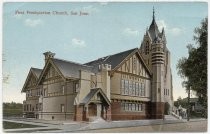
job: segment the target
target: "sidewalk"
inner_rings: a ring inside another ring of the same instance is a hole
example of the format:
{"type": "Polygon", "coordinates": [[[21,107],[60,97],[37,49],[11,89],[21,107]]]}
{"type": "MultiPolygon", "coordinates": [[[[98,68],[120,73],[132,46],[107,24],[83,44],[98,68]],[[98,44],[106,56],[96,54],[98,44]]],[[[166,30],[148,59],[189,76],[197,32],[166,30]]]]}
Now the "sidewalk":
{"type": "MultiPolygon", "coordinates": [[[[38,132],[47,133],[64,132],[68,132],[85,131],[97,129],[115,128],[126,127],[130,127],[143,126],[167,124],[182,123],[187,123],[187,120],[166,120],[159,119],[155,120],[135,120],[117,121],[112,121],[108,122],[104,121],[88,122],[75,122],[71,121],[60,124],[64,121],[54,121],[54,123],[53,125],[51,121],[48,121],[51,123],[47,124],[46,125],[45,121],[42,121],[42,123],[32,122],[32,119],[31,122],[21,121],[21,123],[26,123],[36,125],[42,125],[47,127],[37,128],[32,128],[14,129],[8,129],[4,131],[7,132],[38,132]]],[[[189,121],[203,121],[207,119],[205,119],[192,119],[189,121]]],[[[17,122],[19,121],[14,121],[17,122]]]]}

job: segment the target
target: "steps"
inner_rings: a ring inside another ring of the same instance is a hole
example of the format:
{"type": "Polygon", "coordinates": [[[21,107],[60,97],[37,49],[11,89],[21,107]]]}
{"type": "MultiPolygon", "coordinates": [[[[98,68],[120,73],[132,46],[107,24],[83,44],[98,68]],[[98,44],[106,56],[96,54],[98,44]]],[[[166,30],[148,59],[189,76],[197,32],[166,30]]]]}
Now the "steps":
{"type": "Polygon", "coordinates": [[[172,115],[163,115],[165,116],[165,120],[180,120],[176,118],[172,115]]]}
{"type": "Polygon", "coordinates": [[[105,120],[100,117],[94,116],[90,116],[89,119],[90,122],[95,122],[93,123],[101,122],[105,122],[105,120]]]}

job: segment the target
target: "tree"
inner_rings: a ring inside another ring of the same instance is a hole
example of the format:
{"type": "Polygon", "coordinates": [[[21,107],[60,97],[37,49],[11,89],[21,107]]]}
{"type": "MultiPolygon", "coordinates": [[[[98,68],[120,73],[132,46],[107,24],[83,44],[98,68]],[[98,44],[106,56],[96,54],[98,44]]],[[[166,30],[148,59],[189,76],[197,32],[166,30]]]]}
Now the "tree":
{"type": "Polygon", "coordinates": [[[195,91],[195,92],[198,97],[200,102],[205,108],[207,111],[207,96],[208,98],[207,91],[207,45],[208,25],[208,19],[206,18],[202,20],[201,25],[200,27],[195,28],[194,33],[195,34],[194,37],[195,43],[196,45],[189,44],[187,47],[189,55],[188,58],[184,57],[183,57],[179,60],[177,65],[178,73],[182,78],[185,78],[185,81],[182,83],[185,88],[186,86],[186,90],[189,90],[191,86],[191,90],[195,91]]]}

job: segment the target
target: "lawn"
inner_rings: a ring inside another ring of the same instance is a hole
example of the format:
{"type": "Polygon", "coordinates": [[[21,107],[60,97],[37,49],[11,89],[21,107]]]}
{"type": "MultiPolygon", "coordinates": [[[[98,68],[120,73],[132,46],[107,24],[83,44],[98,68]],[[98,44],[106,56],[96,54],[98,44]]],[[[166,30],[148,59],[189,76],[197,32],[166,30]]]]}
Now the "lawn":
{"type": "Polygon", "coordinates": [[[10,122],[6,121],[3,121],[3,128],[6,129],[12,129],[25,128],[31,128],[40,127],[44,127],[42,126],[34,125],[19,123],[10,122]]]}

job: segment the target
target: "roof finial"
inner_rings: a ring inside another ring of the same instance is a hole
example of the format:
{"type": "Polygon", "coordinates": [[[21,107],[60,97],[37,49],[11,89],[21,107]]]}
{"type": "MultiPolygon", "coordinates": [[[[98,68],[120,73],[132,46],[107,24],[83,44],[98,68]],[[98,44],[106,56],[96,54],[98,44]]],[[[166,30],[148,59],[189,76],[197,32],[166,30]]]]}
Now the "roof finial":
{"type": "Polygon", "coordinates": [[[155,10],[153,5],[153,20],[155,20],[155,10]]]}

